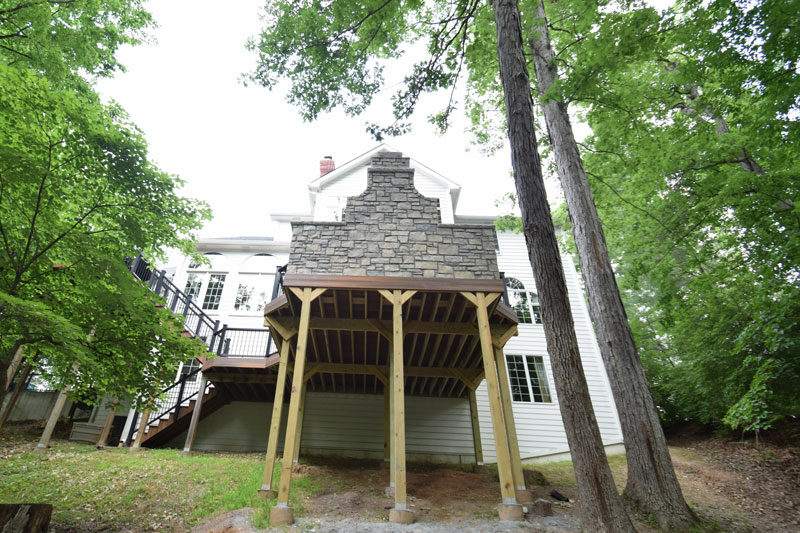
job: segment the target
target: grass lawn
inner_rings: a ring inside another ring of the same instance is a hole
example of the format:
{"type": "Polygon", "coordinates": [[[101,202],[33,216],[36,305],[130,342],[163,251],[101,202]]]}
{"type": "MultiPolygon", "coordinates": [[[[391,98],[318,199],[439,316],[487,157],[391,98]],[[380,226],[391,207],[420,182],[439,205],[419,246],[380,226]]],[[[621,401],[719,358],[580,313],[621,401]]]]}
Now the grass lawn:
{"type": "MultiPolygon", "coordinates": [[[[3,438],[0,449],[0,503],[51,503],[54,508],[52,521],[59,529],[166,530],[189,528],[209,516],[244,507],[254,507],[253,526],[266,528],[269,518],[269,508],[276,502],[258,499],[256,490],[260,489],[264,458],[259,454],[199,454],[184,458],[178,450],[141,450],[137,453],[115,448],[98,451],[94,446],[55,440],[47,454],[34,453],[31,440],[10,442],[3,438]]],[[[316,493],[320,488],[310,477],[296,474],[293,478],[290,504],[298,514],[303,514],[302,495],[316,493]]]]}

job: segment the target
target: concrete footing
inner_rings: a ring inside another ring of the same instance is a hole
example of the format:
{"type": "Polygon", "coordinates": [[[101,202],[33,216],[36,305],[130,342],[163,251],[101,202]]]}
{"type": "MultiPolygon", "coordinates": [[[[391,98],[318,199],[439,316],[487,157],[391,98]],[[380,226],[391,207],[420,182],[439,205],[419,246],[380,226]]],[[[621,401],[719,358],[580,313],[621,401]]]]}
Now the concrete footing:
{"type": "Polygon", "coordinates": [[[270,489],[260,489],[259,488],[258,493],[259,498],[266,500],[271,499],[273,499],[277,497],[277,491],[270,489]]]}
{"type": "Polygon", "coordinates": [[[534,499],[532,494],[528,490],[516,489],[515,493],[517,502],[523,505],[533,503],[534,499]]]}
{"type": "Polygon", "coordinates": [[[292,524],[294,520],[293,510],[289,507],[281,507],[275,506],[271,508],[270,515],[270,527],[278,527],[292,524]]]}
{"type": "Polygon", "coordinates": [[[498,509],[499,519],[502,520],[521,521],[524,517],[524,513],[522,505],[518,504],[499,504],[498,509]]]}
{"type": "Polygon", "coordinates": [[[403,509],[391,509],[389,515],[389,520],[394,523],[403,524],[410,524],[415,522],[414,513],[411,511],[403,509]]]}

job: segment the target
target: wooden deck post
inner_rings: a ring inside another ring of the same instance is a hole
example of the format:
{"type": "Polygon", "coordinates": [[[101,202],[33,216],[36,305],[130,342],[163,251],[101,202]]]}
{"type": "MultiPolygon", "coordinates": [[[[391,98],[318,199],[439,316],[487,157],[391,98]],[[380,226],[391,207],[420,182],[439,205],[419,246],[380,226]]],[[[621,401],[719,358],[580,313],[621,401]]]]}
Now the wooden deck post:
{"type": "Polygon", "coordinates": [[[284,448],[284,458],[282,462],[277,502],[276,506],[272,508],[270,515],[270,526],[275,527],[291,524],[294,520],[292,509],[288,507],[292,470],[292,462],[291,457],[295,448],[295,442],[297,435],[297,427],[300,408],[302,388],[304,383],[305,362],[309,333],[309,326],[311,303],[327,289],[317,289],[288,287],[301,301],[301,312],[297,335],[298,335],[294,366],[288,418],[284,448]]]}
{"type": "Polygon", "coordinates": [[[514,479],[516,498],[519,503],[525,504],[533,502],[533,496],[527,489],[524,478],[524,474],[520,454],[518,440],[512,406],[509,382],[506,367],[505,357],[502,349],[495,346],[494,351],[498,374],[503,412],[508,439],[512,470],[512,474],[514,479]]]}
{"type": "Polygon", "coordinates": [[[68,386],[65,390],[60,391],[55,401],[41,437],[35,449],[36,452],[45,452],[49,446],[50,440],[56,424],[64,407],[67,397],[67,393],[71,390],[71,386],[68,386]]]}
{"type": "Polygon", "coordinates": [[[10,416],[23,388],[29,377],[32,370],[32,366],[30,362],[27,362],[13,391],[4,409],[0,415],[0,432],[10,416]]]}
{"type": "Polygon", "coordinates": [[[390,481],[388,494],[393,498],[396,484],[396,463],[397,459],[396,448],[394,441],[394,433],[396,414],[395,407],[396,395],[394,391],[393,381],[394,369],[394,353],[393,342],[389,342],[388,361],[389,359],[389,382],[387,385],[389,392],[389,401],[390,405],[389,420],[390,427],[389,430],[390,470],[390,481]]]}
{"type": "Polygon", "coordinates": [[[270,426],[268,438],[268,442],[265,460],[265,466],[263,475],[261,488],[258,492],[259,496],[266,499],[275,498],[278,492],[272,489],[272,484],[276,452],[279,435],[288,362],[290,343],[288,339],[283,339],[281,345],[279,366],[270,426]]]}
{"type": "Polygon", "coordinates": [[[4,383],[0,384],[5,390],[10,386],[17,371],[22,361],[23,353],[25,345],[20,345],[17,349],[7,369],[4,383]]]}
{"type": "Polygon", "coordinates": [[[295,445],[292,457],[292,463],[298,463],[300,447],[302,437],[302,433],[304,417],[304,410],[306,395],[306,388],[307,381],[304,380],[301,391],[297,425],[297,432],[295,440],[295,445]]]}
{"type": "Polygon", "coordinates": [[[141,443],[148,426],[148,421],[150,413],[150,409],[145,409],[142,413],[139,424],[139,428],[134,441],[130,448],[130,452],[137,452],[141,447],[141,443]]]}
{"type": "Polygon", "coordinates": [[[469,388],[469,400],[474,448],[476,464],[480,466],[484,464],[483,452],[482,447],[480,430],[476,394],[474,389],[469,388]]]}
{"type": "Polygon", "coordinates": [[[507,434],[503,414],[497,372],[487,308],[500,294],[488,295],[479,291],[477,294],[461,293],[476,306],[478,327],[485,375],[486,379],[491,413],[501,490],[502,502],[499,507],[499,514],[501,519],[521,520],[523,515],[522,505],[517,504],[507,434]]]}
{"type": "Polygon", "coordinates": [[[404,303],[414,295],[417,291],[405,291],[395,290],[391,292],[382,289],[380,293],[393,304],[393,332],[392,351],[390,355],[392,364],[390,380],[392,390],[393,436],[391,448],[395,478],[394,492],[395,506],[390,512],[390,521],[401,523],[411,523],[415,520],[413,513],[407,509],[406,478],[405,422],[404,393],[405,385],[404,370],[403,337],[403,326],[402,307],[404,303]]]}
{"type": "Polygon", "coordinates": [[[182,454],[185,455],[190,455],[191,453],[201,415],[202,406],[207,385],[207,377],[201,373],[201,378],[197,394],[193,409],[189,427],[187,431],[187,436],[182,454]]]}
{"type": "Polygon", "coordinates": [[[102,449],[107,446],[109,436],[113,423],[116,413],[118,402],[116,396],[112,401],[113,408],[109,412],[107,416],[102,430],[97,442],[96,446],[98,449],[102,449]]]}
{"type": "Polygon", "coordinates": [[[388,384],[384,384],[383,390],[384,404],[384,462],[390,462],[390,451],[391,431],[390,414],[391,410],[390,393],[390,387],[388,384]]]}

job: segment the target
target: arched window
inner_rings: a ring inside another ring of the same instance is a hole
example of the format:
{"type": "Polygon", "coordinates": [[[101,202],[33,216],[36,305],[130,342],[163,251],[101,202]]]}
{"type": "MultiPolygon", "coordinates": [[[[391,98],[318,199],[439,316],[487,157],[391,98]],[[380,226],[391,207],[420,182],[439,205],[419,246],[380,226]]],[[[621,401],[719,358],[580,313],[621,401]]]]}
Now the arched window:
{"type": "Polygon", "coordinates": [[[278,263],[276,258],[270,254],[260,253],[249,257],[243,262],[240,268],[239,283],[234,304],[234,310],[244,313],[262,313],[267,302],[271,300],[276,270],[278,263]]]}
{"type": "Polygon", "coordinates": [[[542,324],[538,296],[535,292],[526,290],[524,284],[516,278],[510,277],[505,277],[505,284],[507,288],[510,306],[515,310],[520,323],[531,323],[542,324]]]}

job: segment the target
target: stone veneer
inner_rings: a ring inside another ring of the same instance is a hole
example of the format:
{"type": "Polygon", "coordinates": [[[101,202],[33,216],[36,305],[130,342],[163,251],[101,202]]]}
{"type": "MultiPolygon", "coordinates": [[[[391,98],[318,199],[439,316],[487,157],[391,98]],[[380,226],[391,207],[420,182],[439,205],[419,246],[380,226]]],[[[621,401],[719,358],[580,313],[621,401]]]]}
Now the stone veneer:
{"type": "Polygon", "coordinates": [[[440,223],[439,200],[422,196],[414,187],[414,170],[409,165],[409,160],[400,153],[384,151],[374,157],[368,169],[368,186],[361,195],[348,198],[345,210],[345,222],[293,222],[288,273],[458,278],[475,279],[499,279],[494,243],[494,227],[490,225],[461,225],[440,223]]]}

